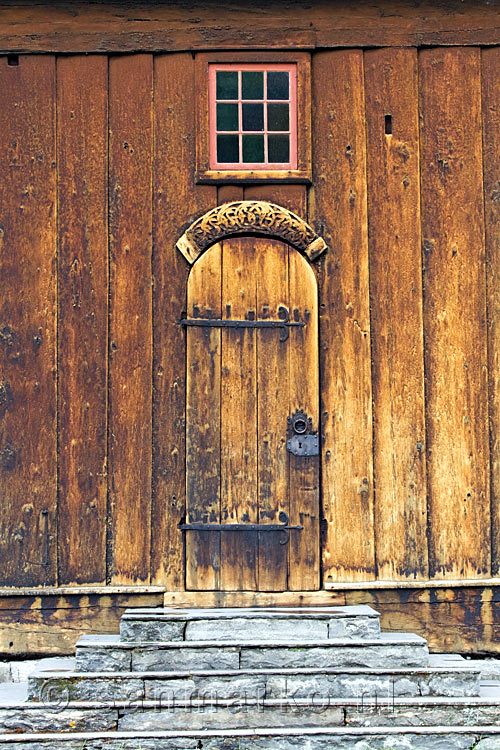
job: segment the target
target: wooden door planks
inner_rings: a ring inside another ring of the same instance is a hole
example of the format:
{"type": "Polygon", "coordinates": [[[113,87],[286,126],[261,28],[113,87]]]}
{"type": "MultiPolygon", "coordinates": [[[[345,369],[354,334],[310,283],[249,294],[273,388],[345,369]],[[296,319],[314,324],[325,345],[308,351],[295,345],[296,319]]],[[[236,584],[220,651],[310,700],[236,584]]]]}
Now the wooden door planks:
{"type": "Polygon", "coordinates": [[[418,61],[416,49],[385,49],[365,52],[365,93],[366,101],[371,320],[372,376],[374,424],[375,522],[377,576],[382,580],[419,579],[428,575],[425,443],[425,415],[420,217],[418,93],[418,61]]]}
{"type": "MultiPolygon", "coordinates": [[[[289,337],[286,342],[280,342],[276,329],[258,329],[257,334],[257,367],[258,377],[257,400],[258,470],[258,507],[260,524],[279,523],[280,510],[289,515],[289,480],[288,471],[289,459],[286,447],[287,419],[289,415],[289,377],[287,357],[293,339],[289,337]]],[[[258,255],[256,267],[257,298],[256,319],[279,319],[278,311],[281,304],[289,310],[288,246],[279,241],[266,239],[258,241],[258,255]]],[[[288,581],[288,546],[281,544],[281,533],[264,532],[259,534],[258,585],[259,591],[286,590],[288,581]]]]}
{"type": "Polygon", "coordinates": [[[59,440],[59,583],[104,582],[106,574],[107,430],[107,319],[108,313],[107,160],[108,59],[103,55],[60,57],[57,61],[57,128],[59,257],[58,262],[58,384],[59,440]]]}
{"type": "Polygon", "coordinates": [[[483,577],[490,574],[489,454],[488,440],[485,265],[482,168],[480,51],[475,48],[421,50],[420,57],[422,227],[424,255],[424,306],[428,463],[428,499],[430,518],[430,575],[438,578],[483,577]]]}
{"type": "MultiPolygon", "coordinates": [[[[257,331],[250,329],[240,329],[222,328],[221,333],[221,386],[220,409],[221,433],[220,440],[221,460],[221,523],[257,523],[257,460],[258,452],[257,429],[257,331]]],[[[222,319],[248,320],[250,310],[256,316],[257,304],[256,252],[253,237],[235,238],[222,242],[222,319]]],[[[221,533],[221,590],[255,590],[257,586],[257,539],[255,533],[231,532],[221,533]]]]}
{"type": "MultiPolygon", "coordinates": [[[[188,523],[220,523],[221,499],[221,328],[188,327],[186,334],[186,518],[188,523]]],[[[188,279],[188,317],[221,318],[221,269],[222,249],[220,243],[211,247],[194,265],[188,279]]],[[[191,530],[186,532],[186,586],[188,590],[220,589],[221,546],[220,532],[191,530]]]]}
{"type": "Polygon", "coordinates": [[[328,244],[328,252],[319,260],[321,405],[322,421],[322,497],[324,521],[323,546],[323,573],[325,582],[367,580],[375,578],[374,561],[372,438],[372,401],[370,355],[369,269],[368,262],[366,190],[366,154],[364,129],[358,124],[365,121],[362,51],[318,52],[313,58],[313,128],[315,181],[310,193],[310,220],[328,244]]]}
{"type": "Polygon", "coordinates": [[[500,51],[498,47],[490,50],[482,50],[482,77],[483,157],[487,283],[487,320],[489,389],[490,459],[491,489],[492,538],[492,575],[498,575],[500,571],[500,383],[498,375],[500,368],[500,183],[500,158],[498,148],[500,140],[500,51]]]}
{"type": "Polygon", "coordinates": [[[20,57],[16,66],[10,66],[6,57],[0,57],[0,89],[2,93],[2,105],[0,109],[0,161],[1,165],[0,198],[2,217],[0,236],[0,344],[2,355],[0,375],[0,471],[2,494],[0,513],[0,546],[2,581],[8,585],[49,585],[56,582],[56,505],[57,483],[56,382],[56,159],[55,62],[53,56],[20,57]]]}
{"type": "Polygon", "coordinates": [[[153,253],[153,317],[154,321],[153,414],[153,467],[151,573],[152,581],[166,585],[171,590],[182,590],[184,586],[184,541],[179,526],[186,513],[185,478],[185,413],[186,387],[185,334],[177,323],[186,309],[186,294],[189,266],[175,245],[184,227],[217,204],[217,187],[208,185],[195,185],[193,177],[195,170],[195,150],[192,135],[195,131],[195,112],[192,104],[195,97],[195,66],[191,53],[173,55],[157,55],[154,60],[155,110],[153,223],[154,240],[153,253]]]}
{"type": "Polygon", "coordinates": [[[152,414],[152,287],[151,283],[152,225],[152,108],[153,64],[151,54],[109,58],[110,126],[110,346],[109,455],[111,527],[111,579],[114,583],[148,581],[150,573],[152,414]]]}

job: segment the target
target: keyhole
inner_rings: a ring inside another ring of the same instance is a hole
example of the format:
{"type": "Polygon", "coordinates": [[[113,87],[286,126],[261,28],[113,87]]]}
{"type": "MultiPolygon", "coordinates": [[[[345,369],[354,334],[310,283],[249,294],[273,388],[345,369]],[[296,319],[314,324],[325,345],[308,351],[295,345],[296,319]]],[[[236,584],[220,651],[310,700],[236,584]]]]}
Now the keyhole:
{"type": "Polygon", "coordinates": [[[302,449],[302,443],[303,442],[299,441],[299,448],[302,449]]]}

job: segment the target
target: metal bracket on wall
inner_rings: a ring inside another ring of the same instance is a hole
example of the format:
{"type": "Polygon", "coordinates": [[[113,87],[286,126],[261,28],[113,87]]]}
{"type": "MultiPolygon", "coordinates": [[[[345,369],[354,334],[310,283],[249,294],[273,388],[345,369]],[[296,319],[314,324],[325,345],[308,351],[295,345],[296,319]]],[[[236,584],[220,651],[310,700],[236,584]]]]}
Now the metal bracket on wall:
{"type": "Polygon", "coordinates": [[[250,531],[259,533],[266,532],[281,532],[285,535],[280,541],[281,546],[289,543],[290,534],[290,530],[296,530],[301,531],[304,527],[300,525],[289,525],[289,517],[286,512],[280,511],[279,516],[280,524],[232,524],[200,523],[182,524],[178,527],[183,531],[197,531],[228,532],[241,531],[246,532],[250,531]]]}

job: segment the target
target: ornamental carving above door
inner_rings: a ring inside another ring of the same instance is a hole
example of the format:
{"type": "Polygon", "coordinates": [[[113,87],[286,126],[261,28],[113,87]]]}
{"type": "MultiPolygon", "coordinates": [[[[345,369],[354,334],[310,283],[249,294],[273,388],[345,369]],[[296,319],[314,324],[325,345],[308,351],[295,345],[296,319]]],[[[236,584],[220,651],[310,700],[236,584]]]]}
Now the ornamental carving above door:
{"type": "MultiPolygon", "coordinates": [[[[192,590],[251,590],[272,591],[317,589],[319,585],[319,436],[318,310],[316,277],[308,260],[292,245],[277,238],[244,234],[221,239],[204,252],[194,264],[188,280],[186,320],[180,321],[186,332],[186,522],[182,525],[186,549],[186,588],[192,590]]],[[[311,232],[304,250],[318,239],[311,232]]]]}

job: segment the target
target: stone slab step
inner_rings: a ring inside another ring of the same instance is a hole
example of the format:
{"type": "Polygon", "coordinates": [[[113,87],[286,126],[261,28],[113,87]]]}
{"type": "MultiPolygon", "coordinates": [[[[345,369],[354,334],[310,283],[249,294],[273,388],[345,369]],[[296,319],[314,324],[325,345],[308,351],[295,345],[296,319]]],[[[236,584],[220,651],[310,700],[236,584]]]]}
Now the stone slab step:
{"type": "Polygon", "coordinates": [[[56,703],[42,706],[34,702],[0,703],[0,732],[40,732],[148,730],[218,729],[339,726],[391,726],[490,725],[497,721],[500,701],[500,688],[497,684],[494,689],[484,685],[478,698],[450,698],[434,697],[394,698],[390,696],[364,697],[360,699],[325,699],[315,695],[312,699],[292,697],[279,699],[245,700],[224,699],[212,700],[162,701],[142,700],[138,702],[70,702],[62,706],[56,703]]]}
{"type": "Polygon", "coordinates": [[[370,640],[361,638],[289,641],[274,641],[263,644],[252,641],[189,641],[129,643],[120,641],[116,636],[82,636],[76,644],[77,671],[127,671],[158,671],[190,669],[233,669],[283,667],[371,666],[376,667],[411,666],[427,666],[429,656],[426,640],[417,635],[402,633],[382,633],[380,637],[370,640]]]}
{"type": "Polygon", "coordinates": [[[367,637],[374,638],[380,634],[380,614],[370,607],[358,606],[303,608],[235,608],[203,609],[176,609],[172,608],[127,610],[121,618],[120,633],[122,641],[217,641],[254,640],[262,643],[272,640],[298,641],[303,640],[325,640],[329,638],[367,637]]]}
{"type": "Polygon", "coordinates": [[[440,659],[430,656],[430,667],[391,668],[315,668],[232,670],[207,671],[203,670],[152,672],[125,672],[117,673],[103,672],[41,671],[32,675],[29,681],[29,698],[34,701],[63,703],[68,700],[87,701],[97,700],[108,701],[153,699],[166,701],[191,699],[200,697],[225,699],[243,697],[256,700],[263,697],[278,698],[290,696],[305,698],[316,696],[359,699],[377,694],[381,697],[435,695],[454,697],[479,695],[479,671],[472,668],[460,657],[440,659]]]}
{"type": "Polygon", "coordinates": [[[182,731],[174,730],[104,733],[100,732],[67,734],[0,734],[0,748],[11,746],[19,750],[83,750],[175,750],[192,750],[197,747],[206,750],[343,750],[437,750],[500,750],[500,725],[493,726],[445,727],[439,726],[418,728],[396,727],[371,727],[355,728],[337,727],[297,728],[230,730],[182,731]]]}

